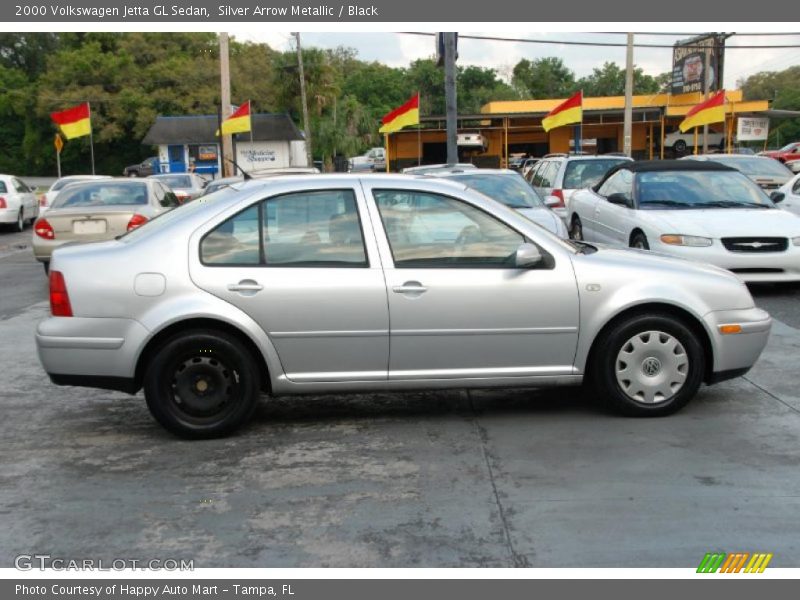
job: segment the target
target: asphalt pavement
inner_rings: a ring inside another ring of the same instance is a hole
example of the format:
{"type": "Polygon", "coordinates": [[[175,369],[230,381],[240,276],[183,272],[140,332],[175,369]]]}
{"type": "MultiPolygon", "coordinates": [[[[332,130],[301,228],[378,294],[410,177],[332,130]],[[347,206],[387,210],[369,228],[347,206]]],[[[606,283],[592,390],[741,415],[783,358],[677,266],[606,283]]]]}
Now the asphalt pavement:
{"type": "Polygon", "coordinates": [[[175,439],[152,421],[141,395],[52,386],[38,363],[33,340],[34,325],[48,314],[46,277],[29,252],[30,228],[23,234],[0,232],[0,355],[3,359],[0,432],[0,566],[12,566],[15,555],[41,553],[70,559],[195,559],[195,567],[477,567],[566,567],[571,566],[696,567],[707,551],[775,553],[771,566],[800,567],[800,376],[797,363],[800,340],[800,289],[795,286],[765,286],[753,289],[756,301],[778,319],[763,358],[747,376],[704,389],[682,412],[664,419],[630,419],[607,415],[572,389],[381,394],[265,399],[252,424],[235,437],[194,443],[175,439]]]}

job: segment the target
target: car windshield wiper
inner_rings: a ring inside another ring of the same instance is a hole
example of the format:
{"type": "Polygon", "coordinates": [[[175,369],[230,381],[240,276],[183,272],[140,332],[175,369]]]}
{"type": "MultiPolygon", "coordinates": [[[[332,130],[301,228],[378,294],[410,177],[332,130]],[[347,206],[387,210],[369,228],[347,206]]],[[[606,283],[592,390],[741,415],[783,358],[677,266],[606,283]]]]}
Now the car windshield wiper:
{"type": "Polygon", "coordinates": [[[709,207],[734,208],[763,208],[768,209],[773,207],[763,204],[743,202],[727,201],[715,201],[711,202],[698,203],[693,206],[702,208],[709,207]]]}
{"type": "Polygon", "coordinates": [[[672,200],[651,200],[653,201],[640,202],[640,207],[646,207],[652,205],[668,206],[673,207],[686,208],[690,208],[693,206],[686,203],[672,200]]]}
{"type": "Polygon", "coordinates": [[[506,206],[513,209],[517,209],[534,208],[534,206],[522,204],[507,204],[506,206]]]}

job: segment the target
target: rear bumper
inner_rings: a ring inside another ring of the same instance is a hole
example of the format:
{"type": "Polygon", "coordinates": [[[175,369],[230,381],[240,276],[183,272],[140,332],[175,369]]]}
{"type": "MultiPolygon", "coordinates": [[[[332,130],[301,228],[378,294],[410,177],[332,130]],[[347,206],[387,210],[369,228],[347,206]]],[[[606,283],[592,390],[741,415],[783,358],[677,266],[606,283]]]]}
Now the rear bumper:
{"type": "Polygon", "coordinates": [[[52,317],[38,324],[35,337],[38,355],[42,365],[55,384],[63,385],[77,385],[131,391],[134,387],[136,360],[149,334],[148,330],[136,320],[113,318],[52,317]]]}
{"type": "Polygon", "coordinates": [[[0,209],[0,223],[5,224],[12,224],[17,222],[19,212],[19,208],[9,208],[5,209],[0,209]]]}
{"type": "Polygon", "coordinates": [[[772,320],[768,313],[758,308],[741,310],[715,311],[708,313],[704,318],[711,337],[714,358],[712,372],[708,379],[710,383],[738,376],[747,372],[757,361],[767,343],[772,325],[772,320]],[[734,334],[721,334],[720,327],[724,325],[739,325],[742,332],[734,334]]]}

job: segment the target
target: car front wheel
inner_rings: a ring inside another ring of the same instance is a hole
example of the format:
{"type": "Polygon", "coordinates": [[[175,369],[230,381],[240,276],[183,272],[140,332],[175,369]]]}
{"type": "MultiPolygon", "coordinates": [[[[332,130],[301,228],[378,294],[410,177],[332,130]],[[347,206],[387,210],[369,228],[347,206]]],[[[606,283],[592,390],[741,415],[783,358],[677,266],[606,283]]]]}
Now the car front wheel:
{"type": "Polygon", "coordinates": [[[225,333],[196,330],[183,333],[167,341],[155,354],[147,367],[144,378],[144,391],[148,407],[154,418],[169,431],[181,437],[195,439],[220,437],[232,433],[251,417],[256,407],[260,391],[258,365],[249,350],[237,339],[225,333]]]}
{"type": "Polygon", "coordinates": [[[681,154],[685,153],[687,149],[687,145],[685,141],[683,140],[677,140],[673,146],[673,151],[677,154],[681,154]]]}
{"type": "Polygon", "coordinates": [[[603,350],[594,353],[590,367],[588,385],[594,386],[608,406],[616,412],[635,417],[664,416],[675,412],[687,404],[695,395],[702,381],[705,365],[705,356],[697,335],[681,322],[672,317],[646,314],[631,317],[614,326],[595,343],[595,347],[603,350]]]}
{"type": "Polygon", "coordinates": [[[581,221],[578,215],[573,215],[570,225],[569,232],[569,237],[574,240],[580,241],[584,240],[581,221]]]}
{"type": "Polygon", "coordinates": [[[649,250],[649,244],[646,236],[642,232],[637,232],[631,239],[630,247],[643,250],[649,250]]]}

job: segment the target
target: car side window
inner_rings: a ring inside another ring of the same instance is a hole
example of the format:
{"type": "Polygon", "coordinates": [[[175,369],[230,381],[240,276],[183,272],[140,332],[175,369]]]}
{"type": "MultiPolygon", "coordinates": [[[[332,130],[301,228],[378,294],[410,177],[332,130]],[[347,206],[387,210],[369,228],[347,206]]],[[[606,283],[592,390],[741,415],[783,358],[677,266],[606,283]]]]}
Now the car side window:
{"type": "Polygon", "coordinates": [[[228,219],[204,236],[200,245],[201,260],[204,264],[220,266],[251,265],[257,265],[261,262],[260,257],[259,218],[259,205],[254,205],[228,219]]]}
{"type": "Polygon", "coordinates": [[[627,199],[632,201],[633,197],[633,173],[626,169],[622,169],[611,176],[603,183],[598,192],[602,196],[607,197],[613,194],[623,194],[627,199]]]}
{"type": "Polygon", "coordinates": [[[558,169],[559,163],[555,161],[552,161],[548,163],[546,168],[540,176],[541,180],[539,187],[553,187],[553,183],[558,169]]]}
{"type": "Polygon", "coordinates": [[[541,161],[535,169],[535,171],[531,178],[531,184],[536,187],[541,187],[542,176],[545,171],[550,163],[550,161],[541,161]]]}
{"type": "Polygon", "coordinates": [[[355,196],[352,190],[315,190],[284,195],[265,200],[262,222],[266,266],[348,267],[368,267],[364,241],[355,196]]]}
{"type": "Polygon", "coordinates": [[[162,184],[158,182],[155,186],[156,199],[162,207],[175,207],[180,204],[177,198],[172,191],[162,184]]]}
{"type": "Polygon", "coordinates": [[[19,180],[15,178],[12,181],[14,187],[17,193],[26,193],[30,191],[24,183],[19,180]]]}
{"type": "Polygon", "coordinates": [[[0,182],[0,194],[4,194],[8,193],[8,190],[5,182],[1,181],[0,182]]]}
{"type": "Polygon", "coordinates": [[[798,180],[793,184],[792,191],[793,193],[798,194],[800,193],[800,178],[798,178],[798,180]]]}
{"type": "Polygon", "coordinates": [[[374,196],[388,240],[396,268],[514,268],[515,255],[518,248],[525,240],[523,235],[479,209],[459,200],[437,194],[405,190],[374,190],[374,196]]]}

